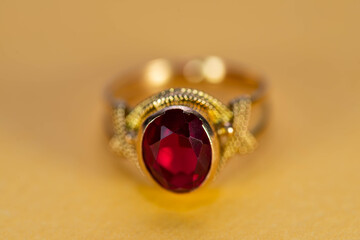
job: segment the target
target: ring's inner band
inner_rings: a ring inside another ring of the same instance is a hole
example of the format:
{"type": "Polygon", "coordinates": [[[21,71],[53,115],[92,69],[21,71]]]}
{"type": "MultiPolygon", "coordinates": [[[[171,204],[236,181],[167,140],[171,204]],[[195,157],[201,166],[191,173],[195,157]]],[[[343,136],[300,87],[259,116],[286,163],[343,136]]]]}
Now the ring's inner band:
{"type": "Polygon", "coordinates": [[[120,104],[125,104],[131,108],[146,98],[159,92],[171,88],[191,88],[203,91],[215,97],[225,103],[228,103],[244,94],[249,95],[253,104],[259,105],[259,108],[253,108],[252,119],[250,125],[250,130],[256,135],[261,132],[266,123],[267,117],[267,108],[264,100],[266,87],[262,79],[241,69],[225,63],[219,57],[210,57],[203,59],[197,59],[186,62],[175,63],[164,59],[159,59],[151,61],[141,71],[132,71],[122,76],[111,84],[107,90],[106,95],[109,102],[113,106],[120,104]]]}

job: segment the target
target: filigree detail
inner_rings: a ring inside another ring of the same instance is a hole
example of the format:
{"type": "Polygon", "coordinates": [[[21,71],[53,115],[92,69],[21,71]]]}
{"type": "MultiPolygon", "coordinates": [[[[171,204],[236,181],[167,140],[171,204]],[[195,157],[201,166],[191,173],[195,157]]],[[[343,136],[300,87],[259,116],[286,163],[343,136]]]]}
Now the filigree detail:
{"type": "Polygon", "coordinates": [[[204,111],[208,115],[209,119],[212,123],[216,125],[225,123],[231,121],[233,116],[232,111],[217,99],[201,91],[195,89],[181,88],[171,89],[163,91],[158,94],[148,98],[142,102],[137,105],[129,114],[126,118],[126,123],[130,130],[137,130],[143,121],[146,116],[167,106],[180,105],[191,107],[195,110],[200,110],[204,111]]]}
{"type": "Polygon", "coordinates": [[[251,101],[250,97],[246,96],[241,97],[233,101],[229,107],[228,107],[215,98],[201,91],[195,89],[181,88],[176,89],[169,89],[146,99],[134,107],[126,116],[127,108],[124,104],[120,104],[113,109],[113,127],[114,133],[110,143],[111,148],[117,153],[133,161],[138,165],[137,154],[134,139],[139,128],[149,115],[162,109],[169,106],[180,105],[190,107],[199,112],[205,113],[209,121],[217,130],[222,129],[228,129],[225,132],[225,140],[220,147],[220,166],[224,165],[234,154],[243,154],[251,152],[256,148],[257,144],[255,137],[250,132],[248,128],[251,110],[251,101]],[[233,131],[228,131],[230,129],[233,131]]]}
{"type": "Polygon", "coordinates": [[[223,159],[220,161],[222,164],[226,163],[229,158],[236,154],[244,154],[252,152],[257,146],[257,142],[255,138],[248,128],[250,119],[251,111],[251,100],[249,96],[243,96],[233,101],[231,105],[232,110],[234,115],[232,123],[233,133],[229,138],[224,145],[221,158],[223,159]]]}

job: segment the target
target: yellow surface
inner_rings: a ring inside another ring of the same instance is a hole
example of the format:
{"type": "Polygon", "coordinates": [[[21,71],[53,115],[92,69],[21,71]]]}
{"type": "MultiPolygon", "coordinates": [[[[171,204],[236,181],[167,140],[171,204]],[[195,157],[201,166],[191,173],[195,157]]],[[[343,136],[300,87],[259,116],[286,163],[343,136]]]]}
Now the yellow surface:
{"type": "Polygon", "coordinates": [[[359,151],[360,123],[360,66],[359,1],[177,1],[50,1],[0,0],[0,239],[360,239],[360,156],[359,151]],[[270,81],[273,112],[271,124],[257,152],[247,157],[234,159],[216,182],[208,188],[191,195],[175,196],[153,188],[124,168],[108,150],[103,132],[103,112],[102,91],[107,81],[128,67],[148,59],[161,56],[189,56],[217,54],[246,64],[265,73],[270,81]]]}

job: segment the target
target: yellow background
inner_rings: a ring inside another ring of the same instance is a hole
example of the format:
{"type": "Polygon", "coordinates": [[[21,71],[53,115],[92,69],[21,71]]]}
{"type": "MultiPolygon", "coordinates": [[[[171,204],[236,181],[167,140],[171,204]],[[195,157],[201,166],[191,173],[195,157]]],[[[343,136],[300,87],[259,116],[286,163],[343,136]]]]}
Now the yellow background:
{"type": "Polygon", "coordinates": [[[360,2],[348,0],[340,1],[260,1],[210,1],[142,1],[118,0],[91,1],[0,0],[0,239],[360,239],[360,93],[360,2]],[[175,196],[147,185],[145,181],[125,169],[107,149],[103,126],[104,110],[102,92],[106,83],[124,69],[155,57],[187,57],[216,54],[245,64],[259,70],[269,78],[271,88],[272,116],[271,123],[256,152],[248,157],[234,159],[216,182],[204,190],[189,195],[175,196]]]}

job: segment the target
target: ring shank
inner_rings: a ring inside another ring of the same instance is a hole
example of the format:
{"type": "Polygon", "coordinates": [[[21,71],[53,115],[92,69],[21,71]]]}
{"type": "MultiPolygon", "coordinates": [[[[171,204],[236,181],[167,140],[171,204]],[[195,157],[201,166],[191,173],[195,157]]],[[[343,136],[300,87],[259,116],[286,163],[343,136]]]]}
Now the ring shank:
{"type": "Polygon", "coordinates": [[[255,116],[256,120],[251,125],[251,131],[254,135],[258,135],[263,130],[266,125],[268,117],[268,108],[265,100],[267,87],[265,81],[260,77],[244,70],[240,67],[223,60],[217,57],[210,57],[203,59],[196,59],[176,62],[163,59],[158,59],[151,61],[144,67],[127,72],[112,82],[106,90],[105,96],[109,104],[113,107],[123,104],[129,108],[133,107],[143,99],[161,91],[171,88],[192,88],[200,90],[210,94],[215,97],[230,102],[244,95],[248,95],[252,101],[252,105],[259,105],[259,116],[255,116]]]}

